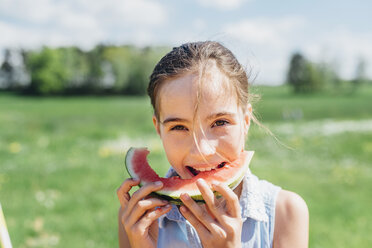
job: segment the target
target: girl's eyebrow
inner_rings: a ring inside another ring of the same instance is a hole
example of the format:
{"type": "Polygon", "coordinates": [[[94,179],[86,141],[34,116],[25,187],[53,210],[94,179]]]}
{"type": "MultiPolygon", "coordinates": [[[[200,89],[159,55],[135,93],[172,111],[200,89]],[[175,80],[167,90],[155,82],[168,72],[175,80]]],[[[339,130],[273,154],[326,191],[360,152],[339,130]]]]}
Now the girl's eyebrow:
{"type": "MultiPolygon", "coordinates": [[[[209,120],[214,119],[223,116],[230,116],[234,117],[235,115],[234,113],[230,112],[218,112],[220,113],[215,113],[210,115],[205,119],[209,120]]],[[[168,117],[170,118],[166,118],[161,124],[165,125],[165,124],[173,122],[190,122],[186,119],[175,117],[168,117]]]]}
{"type": "Polygon", "coordinates": [[[215,113],[210,115],[205,119],[209,120],[213,119],[223,116],[233,116],[231,117],[235,116],[235,114],[231,112],[218,112],[220,113],[215,113]]]}
{"type": "Polygon", "coordinates": [[[160,122],[164,125],[171,122],[189,122],[185,119],[175,117],[171,117],[166,119],[162,122],[160,122]]]}

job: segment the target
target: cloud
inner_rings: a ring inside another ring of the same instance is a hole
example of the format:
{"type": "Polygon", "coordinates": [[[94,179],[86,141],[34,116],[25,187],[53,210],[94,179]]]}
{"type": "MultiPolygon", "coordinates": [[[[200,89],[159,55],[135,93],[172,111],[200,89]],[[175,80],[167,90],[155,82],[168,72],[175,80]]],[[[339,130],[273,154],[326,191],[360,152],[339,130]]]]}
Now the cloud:
{"type": "Polygon", "coordinates": [[[273,18],[266,18],[244,19],[238,22],[230,23],[226,24],[222,29],[230,41],[228,43],[232,44],[233,51],[238,57],[241,62],[253,69],[252,74],[257,76],[257,82],[262,83],[279,84],[283,82],[288,62],[288,57],[293,47],[295,38],[299,30],[306,26],[306,20],[300,17],[292,16],[294,17],[286,17],[277,19],[273,18]]]}
{"type": "Polygon", "coordinates": [[[295,30],[305,25],[305,20],[299,17],[285,17],[287,18],[276,19],[262,18],[250,19],[246,19],[239,22],[233,23],[228,24],[223,28],[227,35],[245,42],[252,44],[268,45],[277,47],[278,46],[285,46],[287,41],[288,37],[292,35],[295,30]]]}
{"type": "Polygon", "coordinates": [[[5,48],[16,48],[20,47],[25,48],[36,48],[42,45],[59,46],[78,45],[84,48],[89,48],[93,46],[102,39],[104,38],[103,32],[92,27],[88,27],[82,22],[73,26],[73,23],[63,22],[65,23],[60,23],[58,28],[46,28],[28,27],[0,21],[0,33],[6,34],[0,41],[0,49],[5,48]]]}
{"type": "Polygon", "coordinates": [[[351,79],[354,76],[358,60],[362,59],[367,61],[367,73],[369,77],[372,77],[372,32],[366,33],[368,32],[361,33],[342,28],[337,28],[319,35],[315,42],[308,42],[304,41],[303,49],[307,56],[309,56],[312,60],[317,61],[321,60],[332,63],[336,68],[343,78],[351,79]]]}
{"type": "Polygon", "coordinates": [[[312,25],[312,23],[301,17],[291,16],[293,17],[273,18],[266,18],[244,19],[240,21],[226,24],[223,29],[229,39],[233,52],[237,54],[240,60],[253,67],[253,74],[258,74],[257,83],[281,84],[285,79],[285,75],[288,68],[289,58],[294,51],[300,51],[313,62],[325,62],[332,63],[342,78],[349,79],[354,76],[358,59],[363,58],[367,63],[367,75],[372,78],[372,36],[372,32],[359,32],[343,28],[336,28],[324,31],[312,25]]]}
{"type": "Polygon", "coordinates": [[[231,10],[236,9],[246,2],[248,2],[251,0],[197,0],[199,4],[205,7],[210,7],[222,10],[231,10]]]}
{"type": "Polygon", "coordinates": [[[40,24],[45,22],[53,18],[59,7],[61,3],[54,3],[50,0],[37,0],[33,1],[17,0],[2,0],[0,3],[0,16],[10,18],[18,22],[26,22],[30,24],[40,24]]]}
{"type": "Polygon", "coordinates": [[[0,33],[6,34],[6,38],[0,40],[0,49],[10,46],[19,46],[28,47],[38,45],[50,45],[54,46],[67,45],[78,45],[87,48],[97,43],[107,41],[124,42],[141,40],[143,44],[147,38],[147,43],[151,43],[151,35],[147,33],[152,29],[167,24],[168,11],[165,6],[156,1],[139,0],[133,1],[129,0],[121,1],[117,0],[95,1],[79,0],[75,1],[71,0],[62,1],[46,0],[36,0],[32,1],[22,0],[2,0],[0,3],[0,33]]]}
{"type": "Polygon", "coordinates": [[[212,18],[219,18],[221,13],[215,10],[231,10],[239,8],[251,0],[197,0],[200,5],[207,7],[206,11],[212,15],[219,14],[211,18],[207,15],[188,20],[187,25],[180,27],[179,22],[171,22],[170,18],[180,11],[187,13],[188,9],[180,10],[173,6],[168,6],[158,0],[110,0],[102,1],[80,0],[66,0],[62,1],[48,0],[0,0],[0,50],[9,47],[17,47],[34,48],[43,45],[57,46],[76,45],[88,50],[98,43],[103,42],[118,44],[129,43],[140,45],[152,45],[156,44],[177,45],[190,41],[211,39],[221,41],[236,54],[242,63],[254,69],[253,74],[258,74],[257,82],[264,83],[278,84],[283,82],[288,65],[289,57],[291,53],[298,50],[302,52],[313,61],[336,61],[340,74],[344,77],[352,77],[355,70],[357,58],[362,57],[367,60],[368,74],[372,78],[372,32],[368,30],[364,32],[353,29],[340,28],[327,29],[301,16],[264,17],[258,18],[244,18],[238,21],[230,22],[225,22],[221,25],[212,18]]]}

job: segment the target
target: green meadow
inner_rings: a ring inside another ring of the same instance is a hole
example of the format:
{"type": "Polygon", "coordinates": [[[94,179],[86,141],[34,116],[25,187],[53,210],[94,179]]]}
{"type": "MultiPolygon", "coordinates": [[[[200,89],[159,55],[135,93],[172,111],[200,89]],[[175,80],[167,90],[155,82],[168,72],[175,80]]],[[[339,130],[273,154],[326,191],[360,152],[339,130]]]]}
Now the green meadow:
{"type": "MultiPolygon", "coordinates": [[[[125,151],[132,146],[147,146],[152,151],[149,157],[150,162],[162,176],[169,166],[162,150],[161,144],[152,126],[152,112],[149,99],[144,97],[47,97],[43,98],[25,97],[0,93],[0,197],[13,247],[117,247],[117,215],[119,204],[115,191],[127,176],[124,165],[125,151]]],[[[261,95],[261,100],[253,104],[257,117],[274,135],[257,125],[252,125],[247,141],[247,149],[256,151],[250,169],[261,178],[300,194],[308,204],[310,215],[310,247],[318,248],[329,247],[370,247],[372,243],[372,87],[365,86],[352,95],[325,94],[305,95],[294,95],[285,87],[257,87],[252,90],[261,95]]]]}

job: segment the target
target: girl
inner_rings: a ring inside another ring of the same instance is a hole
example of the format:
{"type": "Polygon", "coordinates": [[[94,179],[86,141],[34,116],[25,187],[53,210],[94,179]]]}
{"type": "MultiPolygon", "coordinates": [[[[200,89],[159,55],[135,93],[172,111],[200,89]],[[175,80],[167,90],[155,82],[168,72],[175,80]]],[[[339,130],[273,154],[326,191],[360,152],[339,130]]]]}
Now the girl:
{"type": "MultiPolygon", "coordinates": [[[[124,181],[117,192],[121,207],[119,211],[119,247],[143,248],[154,247],[211,247],[215,248],[260,247],[307,247],[308,239],[308,210],[305,202],[297,194],[284,190],[266,181],[260,180],[249,172],[234,191],[224,185],[218,184],[210,186],[199,178],[197,185],[206,203],[199,205],[186,194],[180,195],[184,205],[179,208],[165,201],[147,196],[152,192],[162,188],[161,182],[142,187],[130,196],[129,192],[132,187],[138,185],[139,181],[128,179],[124,181]],[[216,199],[212,190],[219,192],[223,197],[216,199]]],[[[201,171],[213,169],[225,162],[234,161],[244,149],[245,140],[251,121],[256,121],[253,115],[248,90],[248,79],[245,70],[230,51],[218,42],[205,42],[188,43],[174,49],[162,58],[155,68],[151,76],[148,91],[154,111],[153,122],[156,130],[162,141],[168,161],[172,166],[167,176],[177,175],[185,179],[193,177],[201,171]]]]}

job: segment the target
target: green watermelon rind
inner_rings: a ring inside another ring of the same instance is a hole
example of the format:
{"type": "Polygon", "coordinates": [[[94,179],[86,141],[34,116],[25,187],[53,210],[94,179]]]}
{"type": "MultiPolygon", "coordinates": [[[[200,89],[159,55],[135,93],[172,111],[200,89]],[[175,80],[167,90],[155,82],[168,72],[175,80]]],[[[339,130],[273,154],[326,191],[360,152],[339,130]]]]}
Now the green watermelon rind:
{"type": "MultiPolygon", "coordinates": [[[[170,196],[166,194],[162,194],[158,191],[150,194],[150,195],[160,199],[163,199],[168,201],[176,205],[183,205],[183,203],[180,198],[175,196],[173,197],[170,196]]],[[[193,195],[189,194],[192,199],[196,202],[201,204],[205,202],[201,194],[195,195],[193,195]]],[[[237,187],[244,177],[244,174],[243,174],[240,179],[235,182],[237,183],[233,183],[229,185],[229,188],[233,190],[237,187]]],[[[216,191],[213,191],[213,192],[217,199],[221,197],[221,194],[216,191]]],[[[186,193],[188,192],[183,192],[186,193]]]]}
{"type": "MultiPolygon", "coordinates": [[[[164,190],[158,190],[160,191],[153,192],[149,195],[161,199],[166,200],[173,204],[178,205],[184,205],[180,198],[180,193],[174,195],[174,191],[168,192],[164,190]]],[[[233,190],[238,186],[243,179],[248,170],[250,161],[253,155],[254,151],[250,151],[244,165],[238,178],[234,180],[228,184],[229,188],[233,190]]],[[[133,179],[140,179],[135,172],[131,170],[131,166],[128,166],[134,153],[138,148],[131,147],[127,152],[125,159],[125,166],[128,173],[133,179]]],[[[186,193],[196,202],[201,204],[205,202],[200,192],[197,192],[200,194],[195,194],[192,192],[182,191],[182,193],[186,193]]],[[[221,197],[221,194],[215,191],[213,192],[217,198],[221,197]]],[[[145,183],[141,180],[138,187],[142,187],[145,183]]],[[[232,180],[227,180],[230,181],[232,180]]]]}

